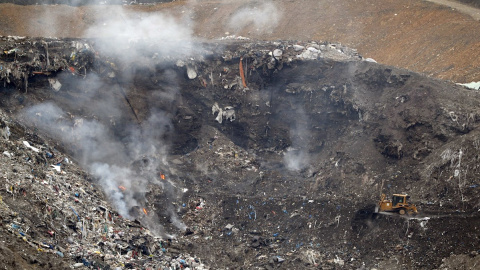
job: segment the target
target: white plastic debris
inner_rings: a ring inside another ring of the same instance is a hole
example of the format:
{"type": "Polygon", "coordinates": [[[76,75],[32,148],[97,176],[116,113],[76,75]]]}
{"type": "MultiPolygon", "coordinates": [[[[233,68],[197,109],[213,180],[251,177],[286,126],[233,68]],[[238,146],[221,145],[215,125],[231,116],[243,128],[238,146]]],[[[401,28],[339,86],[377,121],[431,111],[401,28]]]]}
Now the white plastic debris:
{"type": "Polygon", "coordinates": [[[220,40],[248,40],[251,38],[243,37],[244,36],[229,35],[230,36],[221,37],[220,40]]]}
{"type": "Polygon", "coordinates": [[[82,263],[75,263],[73,266],[73,268],[79,268],[85,265],[82,263]]]}
{"type": "Polygon", "coordinates": [[[7,151],[4,151],[3,154],[4,155],[10,158],[12,157],[12,154],[7,151]]]}
{"type": "Polygon", "coordinates": [[[294,51],[299,52],[297,51],[302,51],[306,48],[304,46],[298,45],[294,44],[296,45],[293,45],[293,47],[294,51]]]}
{"type": "Polygon", "coordinates": [[[319,55],[320,51],[317,49],[313,47],[309,47],[299,55],[297,55],[298,58],[307,59],[317,59],[319,55]]]}
{"type": "Polygon", "coordinates": [[[235,120],[235,111],[232,106],[228,106],[224,108],[223,116],[225,119],[230,121],[231,122],[235,120]]]}
{"type": "Polygon", "coordinates": [[[49,78],[48,80],[51,88],[56,92],[57,92],[61,89],[62,85],[59,81],[53,78],[49,78]]]}
{"type": "Polygon", "coordinates": [[[342,266],[344,265],[344,260],[340,259],[338,256],[334,259],[334,263],[339,265],[342,266]]]}
{"type": "Polygon", "coordinates": [[[185,62],[181,60],[177,60],[176,65],[177,67],[181,67],[185,66],[185,62]]]}
{"type": "Polygon", "coordinates": [[[34,147],[29,144],[29,142],[25,141],[23,141],[23,144],[28,148],[29,148],[35,152],[37,152],[38,154],[39,150],[39,149],[34,147]]]}
{"type": "Polygon", "coordinates": [[[195,79],[197,77],[197,73],[194,68],[195,67],[193,67],[189,65],[187,65],[187,75],[189,79],[195,79]]]}
{"type": "Polygon", "coordinates": [[[55,165],[51,165],[51,167],[53,167],[57,172],[61,172],[61,166],[55,165]]]}
{"type": "Polygon", "coordinates": [[[11,136],[10,130],[8,126],[6,126],[1,130],[0,131],[1,135],[7,140],[9,140],[10,134],[11,136]]]}
{"type": "Polygon", "coordinates": [[[476,82],[464,83],[465,84],[460,83],[458,84],[464,86],[468,88],[476,90],[480,90],[480,81],[476,82]]]}
{"type": "Polygon", "coordinates": [[[226,120],[230,120],[230,122],[234,121],[235,119],[235,112],[234,108],[230,106],[226,106],[226,107],[222,109],[218,104],[216,101],[212,107],[212,114],[218,113],[215,119],[217,122],[222,123],[224,119],[226,120]]]}
{"type": "Polygon", "coordinates": [[[275,49],[273,52],[273,56],[276,58],[278,58],[282,56],[283,54],[282,50],[278,49],[275,49]]]}
{"type": "Polygon", "coordinates": [[[371,58],[365,58],[367,59],[363,59],[368,62],[377,63],[377,61],[371,58]]]}

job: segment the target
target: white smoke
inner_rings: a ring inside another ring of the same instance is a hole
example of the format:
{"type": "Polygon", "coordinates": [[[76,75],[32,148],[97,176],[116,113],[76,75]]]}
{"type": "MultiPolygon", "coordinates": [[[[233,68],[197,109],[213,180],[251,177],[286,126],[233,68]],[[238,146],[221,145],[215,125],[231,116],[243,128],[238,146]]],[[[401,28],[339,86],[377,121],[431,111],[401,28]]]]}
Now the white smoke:
{"type": "Polygon", "coordinates": [[[284,163],[288,170],[294,171],[298,171],[304,168],[309,165],[308,160],[309,162],[309,157],[307,152],[303,149],[300,150],[296,149],[287,149],[287,151],[284,156],[284,163]]]}
{"type": "MultiPolygon", "coordinates": [[[[159,13],[142,13],[126,12],[120,7],[113,7],[117,12],[113,18],[102,21],[87,31],[86,36],[100,38],[95,41],[94,49],[102,59],[108,59],[117,74],[110,82],[94,74],[88,74],[79,88],[86,92],[77,95],[76,100],[43,103],[26,109],[23,114],[27,122],[56,139],[72,147],[75,157],[85,169],[98,179],[98,183],[118,212],[125,217],[131,217],[132,208],[144,207],[145,197],[149,185],[154,184],[164,187],[158,177],[158,171],[168,172],[167,160],[169,145],[168,137],[174,132],[170,116],[159,109],[141,118],[141,122],[125,128],[120,136],[115,126],[115,119],[124,120],[128,118],[132,119],[131,113],[134,108],[128,108],[125,101],[127,94],[118,81],[120,76],[123,85],[135,83],[131,80],[136,67],[151,69],[161,80],[157,89],[151,89],[151,96],[144,98],[149,102],[174,100],[179,91],[174,73],[167,71],[158,72],[154,70],[159,57],[170,60],[182,59],[195,53],[191,28],[188,21],[184,21],[159,13]],[[87,117],[81,118],[72,114],[79,111],[88,113],[87,117]],[[138,160],[149,160],[144,163],[133,165],[138,160]]],[[[166,209],[177,228],[184,229],[185,225],[175,215],[173,209],[166,209]]],[[[152,221],[151,228],[161,228],[155,221],[151,214],[147,221],[152,221]]],[[[61,91],[69,91],[65,83],[61,91]]],[[[171,187],[167,192],[176,193],[171,187]]]]}
{"type": "Polygon", "coordinates": [[[90,165],[90,170],[93,175],[99,179],[99,184],[107,195],[114,203],[114,205],[118,212],[127,217],[131,207],[139,204],[131,195],[131,192],[124,193],[118,186],[123,186],[127,190],[132,191],[132,185],[138,185],[133,177],[132,172],[128,169],[104,163],[94,163],[90,165]]]}
{"type": "Polygon", "coordinates": [[[103,52],[113,56],[117,59],[125,61],[126,64],[140,61],[145,65],[154,57],[153,52],[158,54],[159,56],[172,58],[188,56],[194,54],[193,37],[193,31],[188,18],[177,19],[162,13],[125,12],[124,9],[119,9],[115,17],[107,19],[87,30],[85,35],[89,37],[102,39],[95,46],[103,52]]]}
{"type": "Polygon", "coordinates": [[[166,154],[167,148],[162,140],[154,141],[165,134],[166,130],[157,124],[161,123],[169,127],[169,120],[161,116],[153,115],[150,119],[144,126],[133,130],[127,138],[131,142],[126,146],[116,138],[109,128],[96,120],[88,120],[80,118],[74,119],[67,118],[65,112],[54,103],[43,103],[29,108],[23,113],[28,122],[53,137],[74,147],[75,157],[79,159],[82,166],[86,168],[97,178],[100,185],[119,213],[126,217],[130,217],[129,209],[140,204],[135,198],[135,194],[144,194],[149,183],[159,183],[153,177],[155,171],[151,168],[144,169],[152,172],[152,176],[139,177],[130,165],[131,161],[135,160],[140,156],[140,152],[150,156],[166,154]],[[121,185],[125,190],[119,189],[121,185]]]}
{"type": "Polygon", "coordinates": [[[294,122],[291,126],[290,131],[291,147],[287,148],[284,157],[284,164],[289,170],[293,171],[297,171],[303,169],[309,165],[310,159],[308,152],[310,145],[310,132],[308,128],[308,117],[302,107],[291,115],[295,118],[290,120],[294,122]]]}
{"type": "Polygon", "coordinates": [[[239,10],[231,17],[227,25],[228,27],[228,31],[232,31],[238,33],[244,29],[249,26],[253,26],[255,31],[259,33],[269,33],[273,32],[275,28],[278,24],[282,16],[281,10],[271,1],[267,1],[260,4],[260,3],[250,7],[246,7],[239,10]]]}

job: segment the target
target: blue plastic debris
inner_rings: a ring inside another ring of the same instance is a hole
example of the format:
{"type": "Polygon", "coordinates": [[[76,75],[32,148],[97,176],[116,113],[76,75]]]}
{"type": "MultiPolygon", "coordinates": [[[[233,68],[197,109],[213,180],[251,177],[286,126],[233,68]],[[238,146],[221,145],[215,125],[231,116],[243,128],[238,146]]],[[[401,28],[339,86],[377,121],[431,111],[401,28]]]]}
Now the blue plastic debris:
{"type": "Polygon", "coordinates": [[[25,233],[21,232],[20,233],[19,231],[20,235],[25,236],[25,233]]]}
{"type": "Polygon", "coordinates": [[[62,252],[58,251],[56,251],[56,254],[60,256],[60,257],[64,257],[64,254],[62,252]]]}
{"type": "Polygon", "coordinates": [[[46,157],[48,158],[52,158],[53,156],[53,154],[49,152],[46,152],[46,157]]]}
{"type": "Polygon", "coordinates": [[[78,214],[74,209],[73,207],[70,207],[77,217],[80,222],[80,218],[78,214]]]}
{"type": "Polygon", "coordinates": [[[19,225],[13,224],[11,225],[13,229],[18,229],[21,227],[17,226],[19,225]]]}
{"type": "Polygon", "coordinates": [[[86,266],[88,266],[86,267],[90,266],[90,261],[89,263],[86,259],[82,259],[82,263],[86,266]]]}
{"type": "Polygon", "coordinates": [[[274,233],[273,236],[276,237],[280,234],[278,233],[274,233]]]}
{"type": "Polygon", "coordinates": [[[475,188],[479,186],[480,185],[475,184],[468,186],[471,188],[475,188]]]}
{"type": "Polygon", "coordinates": [[[184,203],[183,202],[182,207],[186,207],[186,203],[184,203]]]}

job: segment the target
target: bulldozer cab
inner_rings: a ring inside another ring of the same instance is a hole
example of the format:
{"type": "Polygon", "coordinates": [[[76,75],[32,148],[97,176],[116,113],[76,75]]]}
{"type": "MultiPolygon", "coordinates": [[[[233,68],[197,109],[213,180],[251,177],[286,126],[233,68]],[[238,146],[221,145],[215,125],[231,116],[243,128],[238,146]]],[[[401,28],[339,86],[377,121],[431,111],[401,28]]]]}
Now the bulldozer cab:
{"type": "Polygon", "coordinates": [[[410,196],[399,194],[394,194],[392,197],[392,203],[393,207],[397,207],[399,203],[400,204],[406,204],[407,202],[407,198],[410,196]]]}

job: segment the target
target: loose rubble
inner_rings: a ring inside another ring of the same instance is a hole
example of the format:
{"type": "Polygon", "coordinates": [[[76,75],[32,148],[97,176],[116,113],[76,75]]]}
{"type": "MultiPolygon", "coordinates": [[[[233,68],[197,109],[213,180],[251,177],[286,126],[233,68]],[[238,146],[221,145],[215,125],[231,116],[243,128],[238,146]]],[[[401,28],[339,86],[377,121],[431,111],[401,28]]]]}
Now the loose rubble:
{"type": "MultiPolygon", "coordinates": [[[[142,269],[178,269],[182,268],[199,269],[209,269],[199,259],[180,252],[175,247],[177,240],[156,237],[137,220],[129,220],[121,216],[106,202],[103,194],[91,180],[72,160],[38,137],[33,137],[26,130],[24,134],[11,134],[15,139],[2,138],[0,142],[3,149],[7,149],[0,158],[0,163],[5,164],[1,173],[2,185],[0,200],[0,217],[3,227],[14,237],[18,237],[39,253],[46,253],[73,261],[70,268],[111,269],[132,269],[140,267],[142,269]],[[24,137],[35,138],[35,142],[26,141],[24,137]]],[[[5,121],[6,117],[2,114],[2,125],[9,127],[5,121]]],[[[18,132],[19,126],[14,129],[18,132]]]]}

